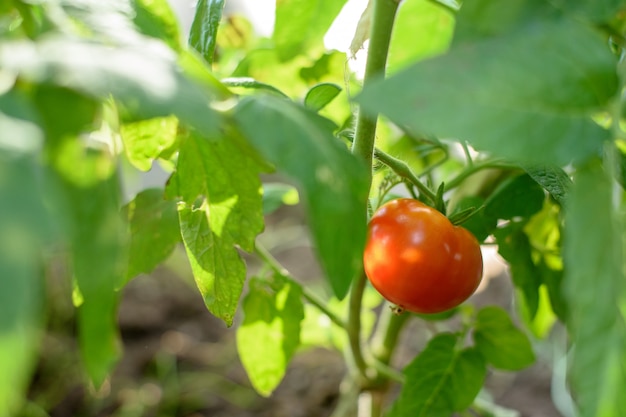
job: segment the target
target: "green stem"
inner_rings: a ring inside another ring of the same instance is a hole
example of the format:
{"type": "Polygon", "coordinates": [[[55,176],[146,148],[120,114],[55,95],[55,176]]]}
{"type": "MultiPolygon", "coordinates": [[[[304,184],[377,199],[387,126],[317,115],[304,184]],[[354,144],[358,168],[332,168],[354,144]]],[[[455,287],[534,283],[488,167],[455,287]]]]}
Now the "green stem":
{"type": "Polygon", "coordinates": [[[255,251],[264,262],[276,273],[301,289],[303,298],[320,310],[323,313],[334,323],[338,326],[344,329],[348,329],[348,324],[341,318],[329,309],[326,302],[321,299],[307,288],[294,279],[294,278],[289,272],[265,247],[258,243],[255,245],[255,251]]]}
{"type": "Polygon", "coordinates": [[[423,195],[429,199],[434,204],[437,196],[427,186],[422,183],[406,162],[396,158],[384,152],[379,149],[375,149],[375,155],[378,160],[393,170],[397,175],[410,181],[419,191],[423,195]]]}
{"type": "Polygon", "coordinates": [[[362,272],[355,280],[352,287],[349,302],[347,332],[353,361],[362,379],[362,385],[371,378],[368,374],[368,367],[365,361],[361,344],[361,313],[362,299],[366,284],[366,276],[362,272]]]}
{"type": "MultiPolygon", "coordinates": [[[[377,78],[384,77],[392,30],[396,12],[399,4],[399,0],[371,0],[373,3],[370,32],[370,40],[364,78],[364,88],[377,78]]],[[[361,323],[360,319],[363,293],[366,285],[366,276],[361,272],[354,281],[351,290],[349,303],[348,326],[347,330],[352,357],[360,375],[364,379],[363,383],[371,378],[368,375],[368,367],[364,359],[361,343],[361,323]]],[[[369,168],[368,184],[371,184],[372,176],[372,166],[377,120],[377,114],[366,115],[363,111],[359,111],[356,123],[355,136],[352,148],[352,153],[363,159],[369,168]]]]}
{"type": "Polygon", "coordinates": [[[390,364],[392,355],[396,346],[402,329],[407,321],[412,316],[407,312],[399,314],[393,312],[391,308],[385,308],[381,313],[378,324],[373,337],[373,352],[376,359],[386,365],[390,364]]]}
{"type": "Polygon", "coordinates": [[[503,162],[490,160],[479,163],[475,163],[469,166],[454,178],[445,184],[445,192],[455,188],[468,178],[479,171],[486,169],[520,169],[519,165],[503,162]]]}

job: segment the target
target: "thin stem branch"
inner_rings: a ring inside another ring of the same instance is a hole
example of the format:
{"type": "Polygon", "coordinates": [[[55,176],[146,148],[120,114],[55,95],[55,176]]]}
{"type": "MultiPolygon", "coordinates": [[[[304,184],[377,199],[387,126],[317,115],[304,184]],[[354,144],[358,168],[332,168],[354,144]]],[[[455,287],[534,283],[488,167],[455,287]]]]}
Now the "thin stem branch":
{"type": "Polygon", "coordinates": [[[421,194],[428,198],[431,202],[435,202],[436,197],[435,193],[422,183],[407,163],[388,154],[381,150],[376,148],[374,152],[377,159],[390,168],[399,176],[408,180],[418,189],[421,194]]]}
{"type": "Polygon", "coordinates": [[[455,177],[451,180],[445,184],[445,192],[455,188],[468,178],[479,171],[486,169],[520,169],[519,165],[493,160],[489,160],[482,162],[473,164],[469,166],[455,177]]]}
{"type": "Polygon", "coordinates": [[[355,280],[352,287],[349,302],[348,319],[347,332],[353,361],[361,377],[366,381],[369,379],[368,370],[368,366],[364,358],[361,343],[361,311],[362,299],[366,284],[366,277],[364,273],[360,273],[355,280]]]}
{"type": "Polygon", "coordinates": [[[345,320],[344,320],[333,312],[327,307],[327,303],[322,300],[315,294],[306,287],[300,284],[289,272],[265,247],[258,243],[255,245],[255,251],[264,262],[276,273],[301,289],[303,298],[320,310],[323,313],[334,323],[338,326],[344,329],[348,329],[348,325],[345,320]]]}

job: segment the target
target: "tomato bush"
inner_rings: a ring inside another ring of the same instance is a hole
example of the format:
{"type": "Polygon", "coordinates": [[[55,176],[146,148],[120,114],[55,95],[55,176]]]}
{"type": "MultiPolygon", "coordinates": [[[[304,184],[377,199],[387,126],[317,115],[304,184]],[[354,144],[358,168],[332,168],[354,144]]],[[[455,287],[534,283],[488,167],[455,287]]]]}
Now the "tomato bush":
{"type": "Polygon", "coordinates": [[[48,411],[29,390],[44,352],[45,332],[56,323],[48,298],[66,301],[83,372],[95,388],[108,386],[121,354],[117,313],[126,283],[163,265],[185,264],[208,311],[237,333],[237,351],[253,387],[262,396],[272,395],[294,355],[311,344],[343,351],[349,369],[334,417],[359,415],[366,408],[371,416],[409,416],[492,415],[498,410],[485,383],[492,370],[517,371],[537,362],[552,369],[555,404],[566,417],[626,416],[626,397],[619,390],[626,385],[626,292],[623,251],[626,164],[625,101],[626,4],[621,0],[570,1],[550,0],[371,0],[355,20],[352,44],[341,51],[326,47],[324,37],[338,21],[346,0],[277,0],[271,37],[259,36],[244,17],[224,14],[224,0],[198,0],[190,29],[181,27],[167,0],[7,0],[0,5],[0,416],[30,415],[33,406],[44,416],[48,411]],[[315,286],[288,271],[274,256],[275,241],[264,232],[266,217],[283,204],[297,204],[303,209],[312,247],[322,268],[315,286]],[[434,312],[461,303],[476,288],[481,270],[477,242],[492,247],[508,265],[513,294],[499,306],[477,307],[470,301],[442,316],[396,315],[368,283],[364,268],[379,292],[408,310],[434,312]],[[393,207],[416,206],[421,201],[411,225],[438,224],[433,234],[424,232],[425,252],[415,251],[416,233],[386,219],[393,207]],[[394,356],[407,322],[423,330],[418,354],[407,364],[394,356]],[[396,195],[406,197],[372,216],[368,241],[368,209],[396,195]],[[364,74],[350,68],[362,49],[365,53],[364,74]],[[457,229],[434,209],[466,222],[457,229]],[[252,259],[263,266],[251,277],[245,261],[252,259]],[[140,184],[146,172],[161,175],[147,187],[140,184]],[[424,292],[429,275],[434,283],[432,295],[424,292]],[[417,263],[422,255],[434,264],[417,263]]]}
{"type": "Polygon", "coordinates": [[[391,201],[380,207],[373,215],[368,226],[368,234],[364,254],[364,267],[366,275],[375,288],[387,299],[402,309],[418,313],[439,313],[460,305],[464,301],[475,291],[481,280],[483,272],[483,262],[479,242],[470,232],[459,226],[453,226],[447,218],[435,209],[415,200],[405,198],[391,201]]]}

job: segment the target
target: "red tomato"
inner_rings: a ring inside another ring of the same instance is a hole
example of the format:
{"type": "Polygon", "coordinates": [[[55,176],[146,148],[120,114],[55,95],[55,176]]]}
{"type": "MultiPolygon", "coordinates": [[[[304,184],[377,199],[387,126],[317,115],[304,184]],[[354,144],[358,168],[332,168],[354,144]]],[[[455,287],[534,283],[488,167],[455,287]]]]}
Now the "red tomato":
{"type": "Polygon", "coordinates": [[[402,198],[385,203],[376,211],[368,225],[368,234],[364,256],[364,266],[367,277],[375,288],[389,301],[406,310],[418,313],[439,313],[457,306],[467,299],[477,288],[482,278],[483,264],[480,246],[476,238],[467,230],[459,226],[455,226],[442,214],[435,209],[413,199],[402,198]]]}

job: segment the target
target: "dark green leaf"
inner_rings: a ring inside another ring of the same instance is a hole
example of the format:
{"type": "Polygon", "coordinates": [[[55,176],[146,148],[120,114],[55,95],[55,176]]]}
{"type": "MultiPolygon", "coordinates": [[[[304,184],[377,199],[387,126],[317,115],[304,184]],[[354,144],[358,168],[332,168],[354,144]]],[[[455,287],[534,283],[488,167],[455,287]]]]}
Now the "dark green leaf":
{"type": "Polygon", "coordinates": [[[139,30],[145,35],[153,37],[161,40],[168,44],[174,51],[181,51],[181,35],[177,18],[170,6],[168,0],[131,0],[131,4],[135,12],[133,21],[139,30]]]}
{"type": "Polygon", "coordinates": [[[143,171],[149,171],[152,167],[153,161],[159,157],[161,153],[173,146],[177,139],[178,120],[174,117],[166,117],[143,120],[122,125],[120,131],[120,135],[124,144],[125,152],[130,162],[137,168],[143,171]]]}
{"type": "Polygon", "coordinates": [[[196,84],[183,77],[175,61],[175,56],[168,51],[148,48],[144,45],[112,48],[107,45],[60,38],[51,36],[39,42],[19,41],[11,41],[0,43],[0,65],[4,70],[14,72],[24,79],[35,83],[48,83],[64,86],[98,99],[107,99],[112,95],[123,103],[127,109],[144,118],[160,117],[175,114],[183,121],[210,135],[215,131],[219,117],[209,106],[210,95],[196,84]]]}
{"type": "Polygon", "coordinates": [[[304,100],[305,106],[315,111],[319,111],[334,99],[341,91],[341,87],[335,84],[329,83],[321,83],[311,88],[307,93],[304,100]]]}
{"type": "Polygon", "coordinates": [[[133,278],[141,273],[150,273],[156,266],[167,258],[181,238],[178,220],[178,214],[175,202],[164,200],[164,191],[160,189],[148,189],[140,192],[132,201],[122,208],[130,224],[130,230],[131,234],[128,270],[126,276],[127,280],[133,278]]]}
{"type": "Polygon", "coordinates": [[[281,60],[286,61],[302,53],[306,53],[311,46],[322,45],[323,37],[337,15],[347,0],[279,0],[276,5],[276,15],[273,39],[281,60]]]}
{"type": "Polygon", "coordinates": [[[600,153],[603,142],[609,137],[608,132],[593,122],[589,115],[603,108],[616,93],[615,59],[602,36],[582,24],[571,21],[561,21],[557,23],[547,23],[506,36],[463,44],[444,55],[415,65],[387,79],[372,83],[357,99],[365,111],[383,113],[396,123],[417,133],[468,140],[475,148],[517,161],[562,165],[600,153]]]}
{"type": "MultiPolygon", "coordinates": [[[[496,227],[497,223],[497,219],[486,215],[483,208],[461,224],[461,226],[473,233],[480,242],[484,241],[492,232],[496,227]]],[[[470,208],[478,209],[484,205],[484,200],[480,197],[465,197],[458,202],[455,206],[454,213],[458,213],[470,208]]]]}
{"type": "Polygon", "coordinates": [[[407,378],[399,397],[388,416],[393,417],[448,417],[456,411],[462,411],[469,407],[482,387],[486,374],[486,366],[479,352],[472,348],[458,349],[458,335],[443,333],[433,338],[419,356],[404,369],[407,378]]]}
{"type": "Polygon", "coordinates": [[[626,328],[618,307],[623,303],[624,285],[622,245],[623,229],[616,219],[616,214],[613,210],[613,184],[610,177],[603,167],[599,159],[594,159],[577,169],[571,191],[566,201],[565,224],[563,250],[565,275],[563,282],[564,294],[570,307],[569,327],[575,348],[573,360],[570,367],[571,384],[579,405],[581,417],[589,417],[601,415],[617,417],[625,412],[623,392],[616,387],[626,387],[626,371],[621,362],[626,346],[626,328]]]}
{"type": "MultiPolygon", "coordinates": [[[[96,386],[100,386],[119,356],[119,345],[117,323],[117,307],[119,294],[116,290],[125,280],[127,260],[127,229],[119,214],[120,200],[119,180],[115,174],[89,185],[78,185],[68,182],[66,184],[68,207],[72,221],[72,236],[71,240],[74,276],[83,301],[78,310],[79,341],[83,360],[88,374],[96,386]]],[[[98,159],[90,159],[87,163],[97,164],[98,159]]]]}
{"type": "Polygon", "coordinates": [[[190,33],[189,42],[190,46],[199,52],[209,64],[213,64],[213,57],[216,45],[217,37],[217,32],[221,19],[225,1],[223,0],[198,0],[195,14],[190,33]]]}
{"type": "Polygon", "coordinates": [[[534,362],[535,358],[529,339],[522,331],[515,327],[507,313],[502,308],[491,306],[480,310],[477,315],[473,337],[477,348],[486,360],[490,364],[499,369],[508,370],[520,370],[530,365],[534,362]]]}
{"type": "Polygon", "coordinates": [[[291,283],[284,282],[277,288],[257,278],[253,278],[250,282],[250,291],[243,301],[244,319],[237,332],[237,347],[240,358],[254,388],[263,396],[269,396],[283,378],[289,362],[300,343],[301,322],[304,318],[304,308],[301,298],[301,288],[291,283]]]}
{"type": "Polygon", "coordinates": [[[568,306],[563,293],[563,270],[554,269],[549,267],[543,261],[539,266],[544,283],[547,289],[553,311],[562,322],[567,322],[568,314],[568,306]]]}
{"type": "Polygon", "coordinates": [[[245,135],[264,157],[280,170],[296,180],[301,187],[301,196],[308,210],[311,229],[321,261],[335,293],[340,299],[345,295],[355,274],[361,268],[366,226],[367,172],[363,163],[349,153],[346,147],[332,135],[328,120],[288,101],[267,96],[263,97],[250,97],[244,100],[236,107],[234,117],[245,135]]]}
{"type": "Polygon", "coordinates": [[[40,316],[42,301],[42,262],[41,245],[48,236],[51,221],[42,199],[46,191],[41,184],[41,171],[37,166],[37,159],[27,154],[15,153],[16,148],[5,148],[6,141],[28,141],[28,136],[22,136],[18,133],[28,134],[38,129],[34,126],[26,127],[23,121],[14,121],[20,128],[16,129],[9,124],[7,115],[0,113],[0,231],[0,326],[0,408],[0,416],[13,416],[24,397],[35,363],[39,341],[40,316]]]}
{"type": "Polygon", "coordinates": [[[563,205],[572,182],[568,175],[560,168],[552,166],[527,166],[523,169],[540,185],[561,205],[563,205]]]}
{"type": "Polygon", "coordinates": [[[197,285],[209,310],[216,316],[222,319],[231,326],[246,275],[245,266],[235,246],[249,252],[253,250],[255,237],[263,230],[261,184],[258,176],[260,169],[257,163],[246,153],[245,144],[233,134],[220,138],[207,138],[192,132],[182,138],[176,171],[169,182],[167,192],[169,196],[181,197],[184,203],[180,203],[179,214],[182,235],[197,285]]]}
{"type": "Polygon", "coordinates": [[[539,299],[539,288],[541,284],[541,276],[539,271],[532,258],[531,247],[528,237],[523,231],[520,226],[521,225],[514,224],[498,229],[494,232],[498,245],[498,252],[509,264],[514,285],[521,290],[526,302],[530,318],[534,317],[537,311],[539,299]]]}
{"type": "Polygon", "coordinates": [[[519,176],[507,179],[487,200],[485,204],[484,214],[487,218],[509,220],[516,217],[529,218],[534,214],[540,211],[543,205],[545,199],[545,195],[541,186],[528,175],[524,174],[519,176]]]}
{"type": "Polygon", "coordinates": [[[458,14],[454,35],[454,46],[466,42],[472,42],[484,38],[500,36],[521,30],[541,20],[558,14],[555,8],[547,0],[512,0],[505,2],[490,0],[465,0],[458,14]]]}
{"type": "Polygon", "coordinates": [[[290,185],[279,183],[267,183],[263,185],[263,213],[266,215],[272,213],[284,204],[291,205],[296,205],[299,201],[299,196],[296,188],[290,185]]]}

